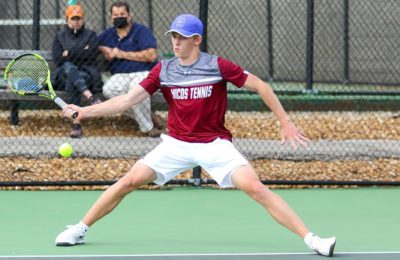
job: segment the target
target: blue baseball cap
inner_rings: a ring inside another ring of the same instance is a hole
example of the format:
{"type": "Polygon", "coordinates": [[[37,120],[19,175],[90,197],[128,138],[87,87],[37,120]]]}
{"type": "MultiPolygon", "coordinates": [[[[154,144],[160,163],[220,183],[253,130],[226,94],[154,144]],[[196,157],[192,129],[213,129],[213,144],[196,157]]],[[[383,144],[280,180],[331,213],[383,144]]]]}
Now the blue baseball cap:
{"type": "Polygon", "coordinates": [[[170,30],[167,31],[166,34],[173,32],[179,33],[181,35],[185,37],[191,37],[195,35],[197,35],[201,36],[203,33],[203,25],[201,21],[197,16],[190,14],[182,14],[176,17],[171,25],[170,30]]]}

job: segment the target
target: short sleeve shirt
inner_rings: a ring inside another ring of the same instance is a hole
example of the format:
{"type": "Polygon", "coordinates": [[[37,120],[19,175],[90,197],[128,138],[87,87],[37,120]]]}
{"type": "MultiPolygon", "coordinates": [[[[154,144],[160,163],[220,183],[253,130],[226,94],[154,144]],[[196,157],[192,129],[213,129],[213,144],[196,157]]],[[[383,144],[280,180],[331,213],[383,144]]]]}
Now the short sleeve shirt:
{"type": "Polygon", "coordinates": [[[179,140],[195,143],[204,143],[211,142],[218,138],[232,140],[232,133],[224,126],[225,122],[225,115],[227,108],[227,81],[238,87],[242,87],[248,77],[248,73],[239,66],[228,60],[217,56],[201,52],[200,57],[195,63],[189,66],[183,66],[179,64],[179,60],[175,58],[161,61],[140,84],[151,95],[160,89],[169,106],[168,117],[168,123],[169,135],[179,140]]]}
{"type": "MultiPolygon", "coordinates": [[[[108,29],[102,33],[98,36],[100,46],[106,46],[112,48],[116,47],[124,51],[140,51],[151,48],[157,48],[156,40],[150,29],[143,25],[138,23],[133,23],[131,29],[126,37],[120,38],[117,32],[116,28],[112,27],[108,29]]],[[[144,71],[150,71],[156,64],[156,62],[142,62],[132,61],[124,59],[113,59],[108,65],[110,70],[112,74],[121,73],[128,73],[144,71]]]]}

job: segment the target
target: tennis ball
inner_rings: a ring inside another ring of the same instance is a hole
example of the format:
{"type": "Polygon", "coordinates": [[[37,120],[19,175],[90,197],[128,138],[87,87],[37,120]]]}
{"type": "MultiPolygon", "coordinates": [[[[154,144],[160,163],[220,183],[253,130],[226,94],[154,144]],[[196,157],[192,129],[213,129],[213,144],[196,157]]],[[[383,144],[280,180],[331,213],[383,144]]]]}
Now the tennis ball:
{"type": "Polygon", "coordinates": [[[59,154],[63,157],[67,158],[71,156],[73,152],[73,150],[72,146],[68,143],[63,143],[59,148],[59,154]]]}

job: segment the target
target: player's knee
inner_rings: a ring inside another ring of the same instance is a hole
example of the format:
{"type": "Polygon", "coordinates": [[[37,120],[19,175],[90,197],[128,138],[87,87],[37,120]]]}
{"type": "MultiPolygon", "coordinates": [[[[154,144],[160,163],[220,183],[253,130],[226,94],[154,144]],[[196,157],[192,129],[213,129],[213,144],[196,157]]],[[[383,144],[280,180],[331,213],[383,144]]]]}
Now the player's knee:
{"type": "Polygon", "coordinates": [[[268,194],[268,189],[259,181],[252,181],[249,185],[247,190],[246,193],[255,200],[258,201],[260,201],[265,198],[268,194]]]}
{"type": "Polygon", "coordinates": [[[139,189],[142,184],[130,176],[126,175],[128,176],[124,176],[119,182],[120,190],[122,194],[126,194],[131,192],[134,190],[139,189]]]}
{"type": "Polygon", "coordinates": [[[126,194],[143,186],[155,180],[156,176],[154,171],[148,167],[144,165],[139,164],[135,164],[130,170],[124,177],[120,179],[119,184],[120,182],[120,189],[122,193],[126,194]]]}

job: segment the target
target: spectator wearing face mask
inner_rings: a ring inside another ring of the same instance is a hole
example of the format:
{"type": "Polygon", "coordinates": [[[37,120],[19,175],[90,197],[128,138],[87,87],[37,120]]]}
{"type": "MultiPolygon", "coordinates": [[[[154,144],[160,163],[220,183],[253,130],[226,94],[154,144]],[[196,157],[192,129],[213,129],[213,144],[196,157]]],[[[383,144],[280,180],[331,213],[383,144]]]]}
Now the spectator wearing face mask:
{"type": "MultiPolygon", "coordinates": [[[[125,2],[114,2],[110,8],[111,18],[114,26],[108,29],[99,35],[100,49],[108,63],[108,69],[111,73],[111,77],[105,84],[103,88],[103,95],[107,98],[111,98],[118,95],[125,94],[137,87],[140,82],[147,76],[149,72],[157,63],[157,45],[156,40],[150,29],[143,25],[132,21],[129,5],[125,2]]],[[[127,115],[136,120],[139,126],[140,131],[151,137],[159,137],[163,126],[162,120],[151,112],[150,98],[146,98],[143,102],[137,104],[126,112],[127,115]]]]}
{"type": "MultiPolygon", "coordinates": [[[[102,102],[94,94],[101,93],[102,83],[100,69],[96,66],[97,56],[99,53],[99,45],[96,33],[84,27],[84,9],[79,5],[76,4],[67,6],[66,13],[66,24],[64,28],[56,33],[52,47],[52,54],[56,67],[52,73],[52,82],[56,89],[65,89],[69,98],[68,102],[73,104],[80,105],[81,99],[82,95],[88,100],[91,105],[102,102]]],[[[71,131],[70,136],[74,138],[79,138],[83,136],[83,132],[80,122],[75,120],[71,131]]]]}

